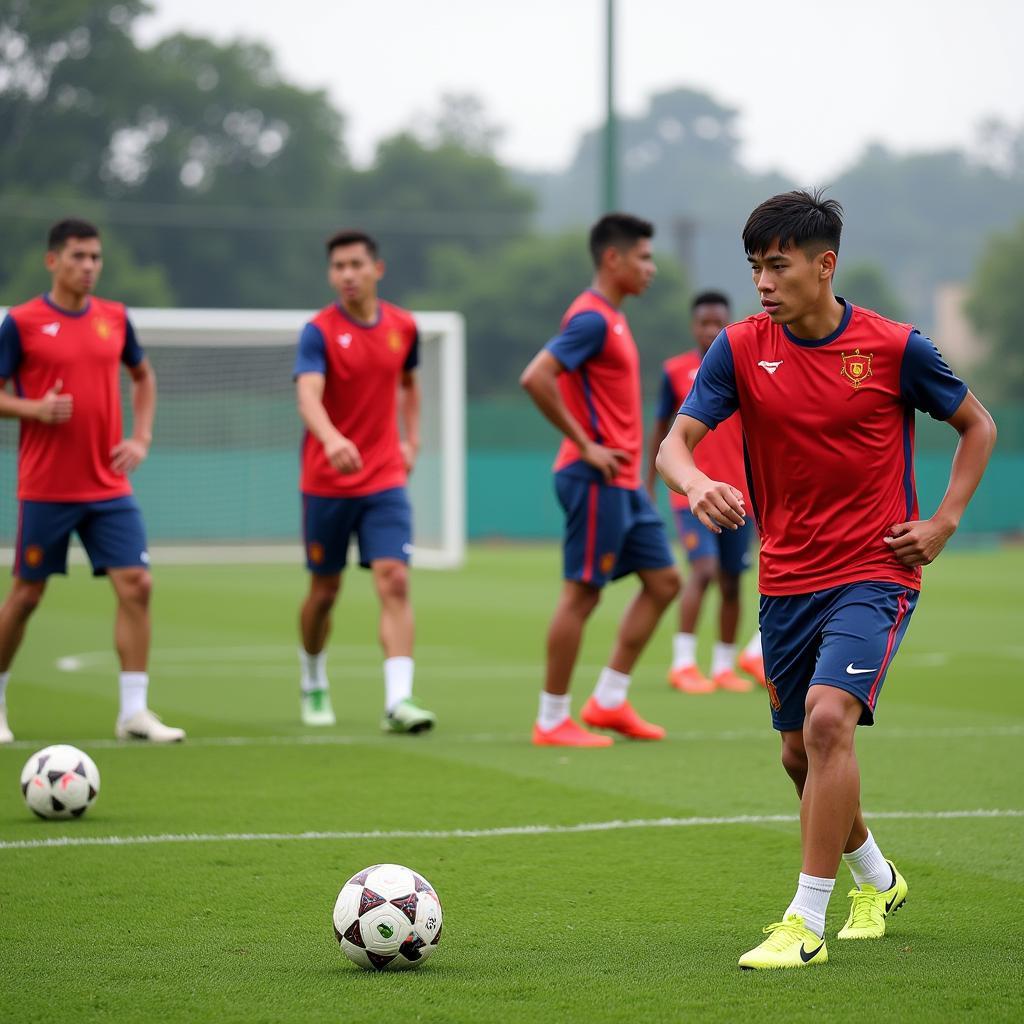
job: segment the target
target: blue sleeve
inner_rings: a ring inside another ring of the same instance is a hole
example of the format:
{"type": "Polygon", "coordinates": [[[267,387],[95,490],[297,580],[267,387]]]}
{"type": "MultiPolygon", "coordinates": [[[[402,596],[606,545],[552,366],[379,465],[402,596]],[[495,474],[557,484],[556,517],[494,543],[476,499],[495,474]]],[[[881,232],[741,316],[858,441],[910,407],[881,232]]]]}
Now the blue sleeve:
{"type": "Polygon", "coordinates": [[[678,412],[693,417],[713,429],[738,409],[738,400],[733,359],[726,331],[722,330],[703,358],[693,385],[678,412]]]}
{"type": "Polygon", "coordinates": [[[415,370],[419,364],[419,337],[418,330],[416,330],[412,344],[403,366],[403,372],[410,372],[415,370]]]}
{"type": "Polygon", "coordinates": [[[120,360],[129,368],[133,368],[139,365],[145,357],[145,353],[138,341],[131,321],[126,319],[125,339],[120,360]]]}
{"type": "Polygon", "coordinates": [[[900,370],[900,385],[901,397],[909,404],[938,420],[947,420],[955,413],[967,394],[968,386],[953,373],[931,341],[914,329],[909,336],[900,370]]]}
{"type": "Polygon", "coordinates": [[[0,325],[0,379],[5,380],[13,377],[21,360],[22,352],[19,332],[16,323],[8,313],[0,325]]]}
{"type": "Polygon", "coordinates": [[[300,336],[293,373],[293,377],[297,377],[301,374],[310,373],[326,374],[326,359],[325,342],[322,332],[313,323],[307,323],[304,327],[300,336]]]}
{"type": "Polygon", "coordinates": [[[674,418],[677,409],[675,393],[668,372],[663,372],[655,413],[656,420],[668,420],[674,418]]]}
{"type": "Polygon", "coordinates": [[[561,332],[549,341],[545,347],[566,370],[573,371],[585,362],[599,354],[604,346],[607,330],[607,322],[601,314],[595,311],[588,311],[577,314],[569,321],[561,332]]]}

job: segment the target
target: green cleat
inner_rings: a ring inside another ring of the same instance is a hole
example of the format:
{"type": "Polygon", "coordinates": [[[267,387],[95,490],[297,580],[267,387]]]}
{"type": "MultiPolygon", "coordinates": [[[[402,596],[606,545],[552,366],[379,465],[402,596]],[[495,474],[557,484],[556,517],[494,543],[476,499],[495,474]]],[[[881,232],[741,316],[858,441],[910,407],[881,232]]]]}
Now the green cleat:
{"type": "Polygon", "coordinates": [[[386,715],[381,724],[383,731],[391,733],[409,733],[413,734],[428,731],[433,728],[436,723],[436,717],[433,713],[418,706],[410,697],[399,703],[391,712],[386,715]]]}
{"type": "Polygon", "coordinates": [[[803,918],[792,913],[782,922],[771,924],[762,930],[769,936],[761,944],[743,955],[739,960],[739,966],[744,969],[757,970],[811,966],[827,963],[828,956],[824,939],[806,927],[803,918]]]}
{"type": "Polygon", "coordinates": [[[848,895],[852,902],[850,913],[846,923],[838,934],[838,939],[876,939],[884,936],[886,927],[886,917],[900,909],[905,902],[908,892],[907,882],[891,862],[886,860],[893,872],[895,882],[888,890],[880,891],[869,885],[851,890],[848,895]]]}
{"type": "Polygon", "coordinates": [[[333,726],[336,722],[328,689],[322,689],[304,692],[301,697],[301,718],[304,725],[311,726],[333,726]]]}

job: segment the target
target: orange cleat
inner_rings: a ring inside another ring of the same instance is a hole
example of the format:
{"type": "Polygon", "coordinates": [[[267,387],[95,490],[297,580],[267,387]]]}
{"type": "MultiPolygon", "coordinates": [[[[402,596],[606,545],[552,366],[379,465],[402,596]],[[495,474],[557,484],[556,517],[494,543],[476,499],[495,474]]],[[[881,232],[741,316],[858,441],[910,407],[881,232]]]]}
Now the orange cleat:
{"type": "Polygon", "coordinates": [[[532,741],[534,745],[543,746],[593,747],[605,747],[613,745],[613,740],[609,737],[593,734],[584,729],[571,718],[567,718],[552,730],[543,730],[535,723],[532,741]]]}
{"type": "Polygon", "coordinates": [[[753,656],[741,653],[737,661],[738,667],[743,671],[752,676],[762,687],[766,687],[766,677],[763,658],[762,656],[753,656]]]}
{"type": "Polygon", "coordinates": [[[715,688],[714,683],[702,674],[695,664],[670,670],[668,677],[670,685],[676,689],[689,694],[704,694],[713,692],[715,688]]]}
{"type": "Polygon", "coordinates": [[[727,669],[718,673],[713,677],[712,681],[715,688],[733,692],[742,693],[749,692],[754,689],[754,684],[750,681],[740,676],[731,669],[727,669]]]}
{"type": "Polygon", "coordinates": [[[662,727],[648,722],[641,718],[627,700],[615,708],[609,709],[603,708],[592,696],[582,709],[581,718],[588,726],[614,730],[629,738],[649,740],[659,740],[665,738],[666,730],[662,727]]]}

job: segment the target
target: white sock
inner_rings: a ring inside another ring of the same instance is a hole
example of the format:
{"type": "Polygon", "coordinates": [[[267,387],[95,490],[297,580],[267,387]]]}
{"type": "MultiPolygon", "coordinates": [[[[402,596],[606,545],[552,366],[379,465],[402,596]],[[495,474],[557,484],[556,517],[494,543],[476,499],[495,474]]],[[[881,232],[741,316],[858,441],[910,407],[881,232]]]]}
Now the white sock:
{"type": "Polygon", "coordinates": [[[0,705],[5,704],[6,689],[10,678],[10,670],[6,671],[0,673],[0,705]]]}
{"type": "Polygon", "coordinates": [[[843,859],[850,869],[857,885],[862,888],[866,885],[872,885],[880,892],[888,890],[894,883],[894,876],[891,868],[877,845],[870,830],[865,843],[855,851],[843,854],[843,859]]]}
{"type": "Polygon", "coordinates": [[[413,686],[413,677],[414,663],[412,658],[407,656],[395,656],[384,660],[385,698],[385,709],[389,714],[399,703],[411,697],[413,686]]]}
{"type": "Polygon", "coordinates": [[[761,632],[759,628],[753,636],[744,649],[744,654],[749,657],[759,657],[763,656],[761,637],[761,632]]]}
{"type": "Polygon", "coordinates": [[[814,932],[820,937],[824,936],[826,910],[836,879],[821,878],[800,873],[798,889],[784,917],[795,913],[802,917],[807,928],[814,932]]]}
{"type": "Polygon", "coordinates": [[[673,637],[673,669],[692,666],[696,664],[697,638],[695,634],[678,632],[673,637]]]}
{"type": "Polygon", "coordinates": [[[310,654],[300,647],[299,651],[300,671],[300,681],[301,691],[305,694],[313,691],[329,689],[329,685],[326,673],[326,650],[316,654],[310,654]]]}
{"type": "Polygon", "coordinates": [[[628,690],[631,680],[630,675],[621,673],[608,667],[603,667],[593,692],[594,699],[603,709],[611,709],[619,707],[626,701],[628,690]]]}
{"type": "Polygon", "coordinates": [[[719,643],[714,644],[712,659],[712,677],[713,677],[724,671],[733,669],[735,661],[736,651],[735,644],[719,643]]]}
{"type": "Polygon", "coordinates": [[[119,677],[120,691],[120,704],[119,721],[125,721],[139,711],[144,710],[147,706],[148,672],[121,672],[119,677]]]}
{"type": "Polygon", "coordinates": [[[569,717],[570,703],[570,698],[569,694],[559,695],[552,694],[542,691],[540,697],[540,703],[537,724],[541,730],[547,732],[557,727],[569,717]]]}

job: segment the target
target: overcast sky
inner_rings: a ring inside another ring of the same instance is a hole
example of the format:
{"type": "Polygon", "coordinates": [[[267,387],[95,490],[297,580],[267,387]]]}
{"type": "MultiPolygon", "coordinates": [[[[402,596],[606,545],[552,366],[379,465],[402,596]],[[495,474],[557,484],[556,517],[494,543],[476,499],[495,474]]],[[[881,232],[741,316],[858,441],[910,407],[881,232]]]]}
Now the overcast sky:
{"type": "MultiPolygon", "coordinates": [[[[717,101],[739,109],[744,161],[754,169],[780,169],[802,184],[824,184],[872,140],[901,151],[969,144],[978,121],[994,114],[1017,125],[1024,124],[1024,1],[1015,0],[862,0],[840,4],[819,0],[701,0],[617,0],[618,105],[625,114],[642,112],[651,93],[682,85],[708,91],[717,101]]],[[[140,22],[139,38],[144,44],[181,29],[223,41],[239,37],[263,41],[272,49],[286,78],[303,86],[325,88],[347,119],[346,141],[356,162],[368,162],[376,142],[436,108],[442,92],[471,92],[483,99],[492,120],[504,128],[499,157],[524,168],[559,169],[569,161],[580,132],[603,118],[604,0],[154,0],[158,12],[140,22]]]]}

